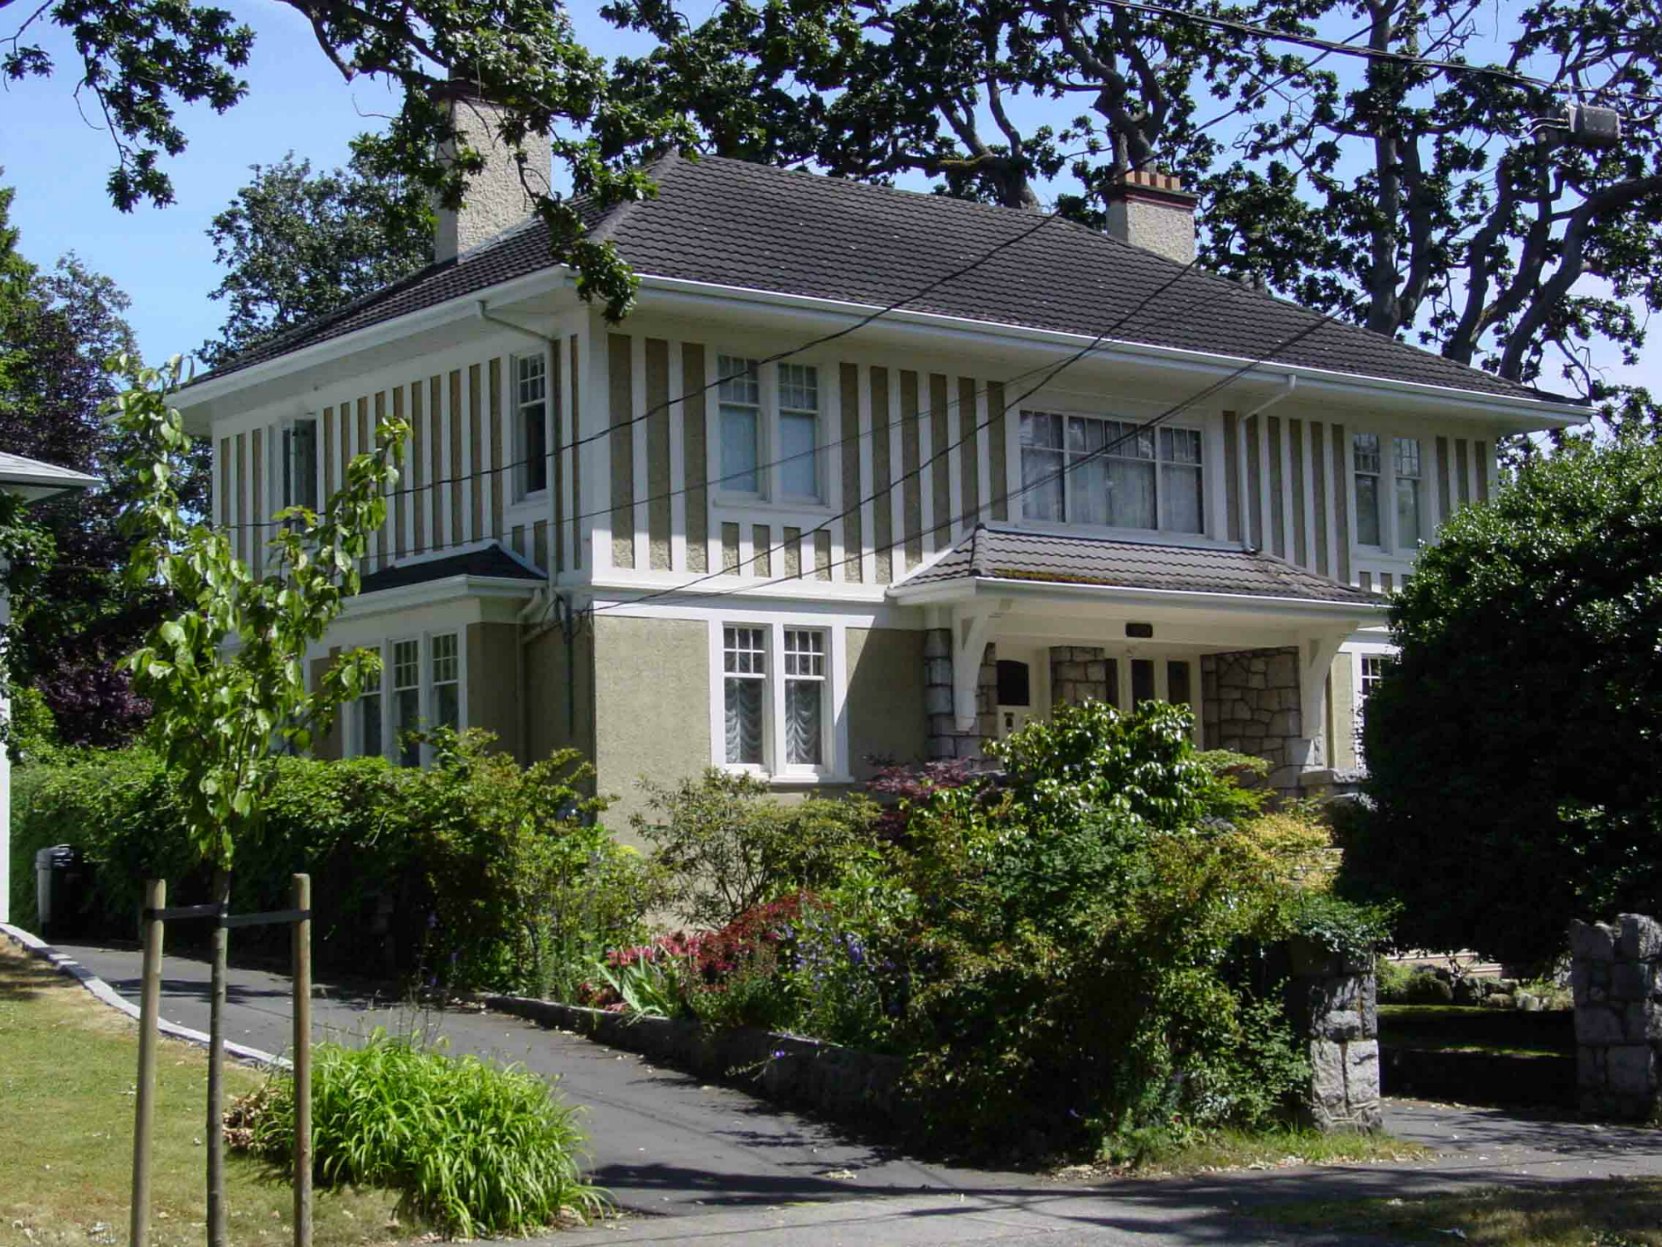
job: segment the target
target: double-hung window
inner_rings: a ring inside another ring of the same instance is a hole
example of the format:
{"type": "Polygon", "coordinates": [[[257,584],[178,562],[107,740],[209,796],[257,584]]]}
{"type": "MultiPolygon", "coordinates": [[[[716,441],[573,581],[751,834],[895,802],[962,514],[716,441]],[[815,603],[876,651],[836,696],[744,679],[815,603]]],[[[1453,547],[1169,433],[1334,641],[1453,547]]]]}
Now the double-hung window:
{"type": "Polygon", "coordinates": [[[547,426],[547,374],[545,356],[539,354],[516,357],[515,362],[515,400],[519,495],[523,497],[547,490],[549,472],[547,426]]]}
{"type": "Polygon", "coordinates": [[[758,365],[754,360],[722,355],[718,359],[718,391],[721,445],[721,489],[727,492],[757,494],[761,492],[760,470],[762,420],[761,389],[758,365]]]}
{"type": "Polygon", "coordinates": [[[729,767],[785,776],[821,776],[831,770],[832,711],[830,633],[826,629],[770,625],[726,625],[720,628],[722,662],[720,760],[729,767]]]}
{"type": "Polygon", "coordinates": [[[1359,545],[1377,547],[1384,546],[1381,488],[1382,461],[1379,436],[1371,433],[1357,433],[1353,441],[1353,470],[1355,483],[1356,539],[1359,545]]]}
{"type": "Polygon", "coordinates": [[[384,753],[383,722],[382,673],[378,670],[367,675],[359,696],[354,705],[355,733],[355,752],[361,756],[379,756],[384,753]]]}
{"type": "Polygon", "coordinates": [[[766,751],[765,729],[768,700],[767,629],[759,627],[728,626],[723,629],[725,729],[725,760],[729,765],[762,768],[766,751]]]}
{"type": "Polygon", "coordinates": [[[1352,463],[1356,525],[1355,542],[1360,546],[1406,554],[1414,553],[1424,536],[1421,444],[1418,439],[1398,436],[1387,440],[1375,433],[1356,433],[1352,442],[1352,463]]]}
{"type": "Polygon", "coordinates": [[[283,507],[304,507],[314,512],[318,511],[318,426],[315,417],[293,420],[282,429],[281,495],[283,507]]]}
{"type": "Polygon", "coordinates": [[[820,492],[817,458],[819,398],[817,369],[811,365],[780,364],[777,371],[780,461],[780,491],[783,496],[796,499],[818,499],[820,492]]]}
{"type": "Polygon", "coordinates": [[[1367,704],[1381,682],[1392,656],[1385,653],[1363,653],[1357,655],[1355,704],[1353,710],[1353,737],[1358,758],[1362,756],[1363,730],[1367,704]]]}
{"type": "Polygon", "coordinates": [[[395,641],[391,647],[392,727],[392,739],[399,765],[415,766],[420,764],[420,745],[409,736],[421,728],[421,694],[419,640],[395,641]]]}
{"type": "Polygon", "coordinates": [[[1414,550],[1421,539],[1421,520],[1420,487],[1421,467],[1420,444],[1416,439],[1397,437],[1393,439],[1393,465],[1395,485],[1396,523],[1395,545],[1400,550],[1414,550]]]}
{"type": "Polygon", "coordinates": [[[818,768],[824,764],[824,747],[826,695],[826,634],[821,630],[786,628],[784,635],[785,720],[786,762],[788,766],[818,768]]]}
{"type": "Polygon", "coordinates": [[[460,682],[459,639],[455,632],[432,636],[429,647],[430,683],[433,727],[456,729],[460,727],[460,682]]]}
{"type": "Polygon", "coordinates": [[[1126,421],[1025,411],[1020,419],[1024,518],[1120,528],[1196,533],[1203,531],[1201,437],[1198,430],[1166,427],[1151,429],[1126,421]]]}

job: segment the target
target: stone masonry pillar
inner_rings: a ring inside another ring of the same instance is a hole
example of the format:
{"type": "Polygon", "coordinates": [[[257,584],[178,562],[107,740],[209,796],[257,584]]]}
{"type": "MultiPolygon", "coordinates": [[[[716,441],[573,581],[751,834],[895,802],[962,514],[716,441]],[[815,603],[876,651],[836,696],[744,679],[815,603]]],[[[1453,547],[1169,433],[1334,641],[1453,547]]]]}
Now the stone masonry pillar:
{"type": "Polygon", "coordinates": [[[1208,654],[1202,657],[1202,716],[1204,745],[1210,749],[1223,749],[1264,758],[1270,765],[1269,786],[1289,790],[1298,788],[1304,729],[1300,707],[1299,654],[1295,647],[1208,654]]]}
{"type": "Polygon", "coordinates": [[[1302,937],[1288,943],[1292,974],[1286,988],[1287,1014],[1304,1045],[1311,1065],[1311,1082],[1305,1097],[1306,1114],[1317,1130],[1379,1130],[1383,1125],[1379,1075],[1380,1065],[1377,1038],[1377,985],[1370,958],[1349,958],[1302,937]]]}
{"type": "Polygon", "coordinates": [[[956,726],[953,703],[952,632],[946,628],[928,629],[925,635],[925,711],[927,718],[927,754],[930,761],[950,759],[980,760],[984,758],[984,742],[997,736],[996,697],[996,649],[991,643],[986,646],[978,673],[976,694],[977,722],[974,731],[960,732],[956,726]]]}
{"type": "Polygon", "coordinates": [[[1578,1097],[1582,1111],[1605,1119],[1651,1121],[1662,1120],[1662,924],[1647,916],[1624,913],[1615,924],[1572,922],[1569,930],[1572,956],[1571,982],[1575,1009],[1578,1097]]]}

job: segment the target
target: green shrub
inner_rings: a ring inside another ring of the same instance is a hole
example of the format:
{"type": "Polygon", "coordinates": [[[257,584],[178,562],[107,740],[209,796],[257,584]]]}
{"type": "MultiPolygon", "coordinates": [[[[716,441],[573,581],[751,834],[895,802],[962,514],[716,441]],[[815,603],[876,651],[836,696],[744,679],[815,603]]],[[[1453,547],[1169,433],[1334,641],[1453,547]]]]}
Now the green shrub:
{"type": "MultiPolygon", "coordinates": [[[[315,1179],[323,1185],[371,1185],[398,1191],[405,1206],[456,1238],[523,1234],[561,1222],[590,1219],[605,1206],[600,1193],[582,1181],[579,1163],[585,1142],[572,1109],[563,1105],[548,1081],[519,1067],[499,1067],[473,1056],[450,1057],[412,1040],[376,1031],[361,1048],[327,1043],[314,1048],[313,1115],[315,1179]]],[[[281,1074],[227,1114],[232,1143],[283,1166],[293,1154],[293,1078],[281,1074]]]]}
{"type": "Polygon", "coordinates": [[[1283,936],[1296,895],[1323,886],[1333,867],[1326,832],[1299,814],[1256,817],[1257,800],[1195,751],[1187,712],[1151,703],[1126,716],[1100,704],[1058,708],[1050,723],[1032,724],[996,748],[1007,772],[1001,785],[939,791],[912,806],[893,866],[914,906],[878,954],[905,963],[912,988],[900,1029],[914,1057],[909,1077],[936,1134],[963,1146],[1001,1150],[1034,1135],[1055,1146],[1139,1131],[1261,1125],[1287,1106],[1307,1072],[1269,983],[1252,990],[1256,948],[1283,936]]]}
{"type": "Polygon", "coordinates": [[[1379,1003],[1408,1003],[1408,989],[1414,973],[1410,966],[1394,961],[1383,954],[1375,958],[1375,972],[1377,988],[1377,999],[1379,1003]]]}
{"type": "MultiPolygon", "coordinates": [[[[420,974],[436,986],[572,991],[603,950],[642,939],[644,916],[659,897],[652,870],[639,854],[615,843],[593,817],[598,805],[578,793],[586,774],[574,755],[562,754],[525,769],[492,749],[487,733],[435,736],[437,763],[426,771],[399,769],[377,758],[334,762],[282,758],[260,831],[238,843],[231,907],[242,912],[288,908],[293,872],[312,874],[315,954],[319,968],[378,974],[420,974]]],[[[178,802],[156,756],[140,749],[78,752],[55,764],[20,766],[14,773],[13,912],[25,926],[35,921],[33,854],[38,848],[65,841],[81,849],[93,866],[94,927],[101,933],[129,937],[135,932],[144,879],[163,877],[176,904],[204,898],[209,880],[188,843],[178,802]]],[[[233,947],[286,951],[287,935],[278,928],[238,930],[233,947]]],[[[206,932],[182,923],[168,933],[172,945],[206,932]]]]}
{"type": "Polygon", "coordinates": [[[1406,1004],[1452,1004],[1454,999],[1453,986],[1445,979],[1427,970],[1420,970],[1412,973],[1404,987],[1403,998],[1406,1004]]]}
{"type": "Polygon", "coordinates": [[[643,781],[651,816],[637,815],[631,820],[636,831],[654,846],[656,862],[669,874],[670,899],[688,922],[714,928],[725,926],[749,910],[780,895],[819,888],[834,880],[852,860],[869,851],[878,807],[863,797],[834,800],[812,798],[788,804],[773,799],[766,784],[751,776],[712,770],[670,786],[643,781]]]}

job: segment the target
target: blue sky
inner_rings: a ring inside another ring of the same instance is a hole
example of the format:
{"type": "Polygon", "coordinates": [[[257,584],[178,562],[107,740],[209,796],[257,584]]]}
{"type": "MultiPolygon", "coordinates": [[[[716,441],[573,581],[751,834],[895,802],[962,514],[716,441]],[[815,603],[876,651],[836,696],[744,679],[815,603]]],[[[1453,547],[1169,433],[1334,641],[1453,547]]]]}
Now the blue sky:
{"type": "MultiPolygon", "coordinates": [[[[84,119],[72,92],[73,74],[7,85],[0,148],[3,181],[17,189],[11,219],[22,231],[22,251],[40,265],[73,250],[88,266],[113,278],[134,300],[129,316],[144,354],[153,361],[194,349],[218,330],[223,308],[207,297],[221,278],[206,231],[209,221],[249,179],[249,165],[276,162],[291,150],[322,168],[345,162],[348,141],[397,105],[386,89],[370,82],[346,85],[318,51],[308,26],[290,7],[267,0],[251,0],[235,7],[259,32],[246,75],[250,88],[246,98],[222,117],[206,109],[185,110],[182,124],[191,145],[183,156],[166,162],[175,183],[177,203],[162,209],[142,206],[124,215],[111,206],[104,185],[115,156],[109,136],[90,114],[84,119]]],[[[598,0],[586,0],[571,9],[579,34],[590,47],[608,56],[639,50],[640,38],[621,34],[598,16],[598,0]]],[[[1662,385],[1662,352],[1652,346],[1636,370],[1621,369],[1612,358],[1602,361],[1615,374],[1662,385]]],[[[48,28],[42,40],[67,70],[76,65],[72,48],[55,28],[48,28]]],[[[690,16],[697,16],[704,0],[696,0],[690,16]]],[[[1019,112],[1036,111],[1034,100],[1019,112]]]]}

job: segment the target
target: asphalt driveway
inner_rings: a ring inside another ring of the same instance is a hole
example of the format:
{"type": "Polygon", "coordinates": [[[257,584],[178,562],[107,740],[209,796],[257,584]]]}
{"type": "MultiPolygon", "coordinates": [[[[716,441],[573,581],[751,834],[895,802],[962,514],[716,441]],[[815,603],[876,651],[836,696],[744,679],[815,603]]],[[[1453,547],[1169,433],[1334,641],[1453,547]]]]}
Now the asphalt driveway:
{"type": "MultiPolygon", "coordinates": [[[[568,1101],[584,1106],[592,1144],[591,1173],[623,1207],[639,1216],[557,1242],[598,1237],[609,1243],[754,1243],[761,1247],[892,1247],[903,1244],[1032,1242],[1157,1247],[1243,1242],[1335,1245],[1348,1240],[1271,1230],[1253,1216],[1264,1204],[1307,1199],[1350,1199],[1467,1187],[1662,1174],[1662,1131],[1387,1100],[1387,1129],[1435,1149],[1435,1158],[1413,1164],[1340,1166],[1212,1175],[1181,1181],[1060,1179],[931,1165],[863,1142],[733,1089],[712,1086],[576,1036],[500,1015],[468,1010],[417,1010],[394,1000],[322,985],[313,1007],[318,1036],[349,1042],[379,1025],[398,1031],[420,1027],[459,1051],[512,1060],[559,1079],[568,1101]]],[[[283,1052],[289,1039],[289,982],[282,974],[233,968],[228,989],[227,1038],[268,1051],[283,1052]]],[[[163,1015],[198,1031],[207,1029],[207,964],[198,960],[170,956],[164,963],[163,1015]]],[[[128,998],[136,998],[139,954],[134,950],[57,946],[128,998]]]]}
{"type": "MultiPolygon", "coordinates": [[[[859,1196],[961,1191],[994,1181],[1033,1182],[1033,1178],[931,1166],[843,1136],[835,1128],[801,1117],[736,1090],[708,1084],[585,1039],[494,1013],[413,1008],[399,1001],[321,985],[313,1004],[315,1038],[350,1042],[378,1026],[397,1031],[420,1029],[449,1043],[451,1050],[515,1061],[559,1080],[567,1100],[583,1106],[592,1143],[592,1178],[630,1210],[659,1214],[859,1196]]],[[[269,1052],[283,1053],[290,1041],[290,985],[286,975],[233,967],[227,989],[227,1039],[269,1052]]],[[[168,1020],[206,1032],[208,1024],[208,964],[185,957],[166,957],[163,969],[162,1014],[168,1020]]],[[[140,954],[136,951],[59,943],[57,947],[130,999],[137,1000],[140,954]]]]}

